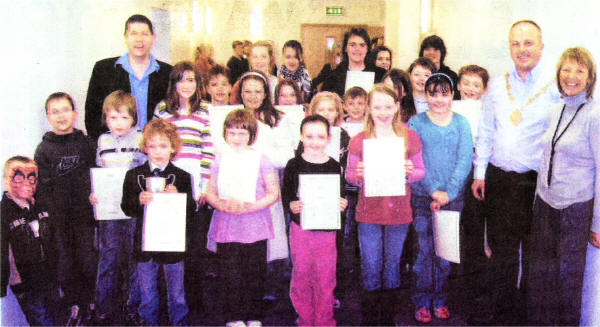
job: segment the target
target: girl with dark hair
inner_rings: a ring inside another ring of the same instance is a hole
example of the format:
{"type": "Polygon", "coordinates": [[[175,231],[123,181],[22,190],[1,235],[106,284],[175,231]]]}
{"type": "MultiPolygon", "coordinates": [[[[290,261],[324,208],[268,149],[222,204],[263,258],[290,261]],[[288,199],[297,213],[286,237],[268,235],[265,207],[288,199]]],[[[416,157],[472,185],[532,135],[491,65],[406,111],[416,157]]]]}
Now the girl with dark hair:
{"type": "Polygon", "coordinates": [[[384,46],[378,46],[372,51],[371,56],[373,64],[378,67],[382,68],[388,71],[392,68],[392,51],[388,47],[384,46]]]}
{"type": "Polygon", "coordinates": [[[321,90],[335,92],[342,98],[345,92],[347,71],[354,71],[375,72],[375,77],[374,82],[377,83],[381,81],[386,70],[376,66],[367,59],[370,49],[370,39],[366,30],[362,28],[354,27],[344,35],[343,50],[343,60],[327,77],[321,90]]]}
{"type": "Polygon", "coordinates": [[[387,72],[383,79],[383,83],[389,87],[395,90],[399,98],[400,98],[402,121],[406,123],[413,116],[417,113],[415,107],[409,75],[402,70],[398,69],[392,69],[387,72]]]}
{"type": "MultiPolygon", "coordinates": [[[[283,58],[283,64],[279,69],[277,75],[278,79],[291,79],[297,83],[298,87],[303,93],[303,99],[308,99],[311,91],[311,79],[304,63],[302,45],[297,40],[289,40],[284,45],[282,50],[283,58]]],[[[297,103],[299,104],[304,102],[302,101],[297,103]]]]}
{"type": "Polygon", "coordinates": [[[194,196],[197,201],[204,202],[204,191],[210,176],[210,164],[214,159],[212,142],[209,125],[209,114],[201,99],[204,92],[203,83],[200,75],[195,69],[192,63],[185,61],[176,64],[170,74],[167,94],[167,98],[159,103],[155,110],[155,117],[167,120],[177,126],[177,131],[183,142],[183,146],[172,162],[178,167],[184,170],[192,175],[194,196]]]}
{"type": "Polygon", "coordinates": [[[454,92],[456,100],[460,99],[460,94],[456,91],[456,87],[458,83],[458,75],[447,66],[443,64],[447,53],[447,50],[445,45],[443,39],[436,35],[432,35],[427,37],[423,40],[421,44],[419,53],[419,57],[424,57],[430,59],[434,63],[436,67],[436,71],[445,74],[451,78],[454,86],[455,87],[454,92]]]}
{"type": "Polygon", "coordinates": [[[275,89],[275,105],[297,105],[303,103],[302,99],[302,95],[297,83],[290,79],[284,79],[280,81],[275,89]]]}
{"type": "Polygon", "coordinates": [[[414,101],[414,105],[417,113],[421,113],[428,110],[428,105],[426,98],[425,84],[430,75],[436,72],[436,68],[434,64],[430,59],[423,57],[419,57],[409,66],[408,71],[410,78],[412,90],[412,96],[414,101]]]}
{"type": "Polygon", "coordinates": [[[409,127],[419,134],[423,145],[423,158],[427,172],[424,179],[412,185],[412,192],[411,204],[413,211],[415,229],[419,246],[417,257],[413,269],[417,277],[415,293],[412,298],[416,308],[415,319],[422,323],[428,323],[432,321],[431,309],[433,305],[433,314],[438,319],[447,319],[451,316],[447,304],[448,288],[448,277],[450,273],[450,263],[435,254],[432,227],[434,214],[441,209],[461,212],[463,205],[463,194],[473,159],[473,145],[468,121],[465,117],[452,111],[453,83],[450,77],[442,73],[434,73],[425,82],[426,98],[430,109],[412,117],[409,122],[409,127]]]}

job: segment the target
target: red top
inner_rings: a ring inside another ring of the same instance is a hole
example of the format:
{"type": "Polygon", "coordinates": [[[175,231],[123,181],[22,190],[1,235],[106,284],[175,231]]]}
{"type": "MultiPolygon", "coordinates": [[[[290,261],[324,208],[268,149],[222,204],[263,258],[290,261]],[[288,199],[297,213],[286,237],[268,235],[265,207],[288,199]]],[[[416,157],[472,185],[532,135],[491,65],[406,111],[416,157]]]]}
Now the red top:
{"type": "MultiPolygon", "coordinates": [[[[350,140],[348,163],[346,174],[347,181],[355,185],[361,186],[361,191],[356,209],[356,213],[355,217],[357,222],[386,225],[400,225],[407,224],[412,222],[412,211],[410,203],[411,189],[409,185],[407,185],[405,196],[365,197],[362,187],[362,178],[358,178],[356,174],[356,169],[358,162],[363,161],[363,141],[365,138],[365,132],[363,131],[350,140]]],[[[414,167],[413,172],[406,182],[411,183],[421,180],[425,175],[425,170],[422,157],[422,145],[417,133],[412,130],[407,128],[407,145],[406,158],[412,161],[414,167]]]]}

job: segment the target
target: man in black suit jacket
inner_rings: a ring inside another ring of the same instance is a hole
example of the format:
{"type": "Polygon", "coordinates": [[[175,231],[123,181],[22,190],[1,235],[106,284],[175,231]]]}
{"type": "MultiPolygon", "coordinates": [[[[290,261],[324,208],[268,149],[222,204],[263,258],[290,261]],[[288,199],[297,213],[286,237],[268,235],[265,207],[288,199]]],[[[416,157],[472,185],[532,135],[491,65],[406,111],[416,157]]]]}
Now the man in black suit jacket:
{"type": "Polygon", "coordinates": [[[85,106],[85,124],[88,135],[96,142],[99,136],[108,130],[102,123],[102,108],[105,97],[115,90],[122,90],[133,94],[136,99],[138,108],[138,128],[142,129],[147,122],[152,119],[155,106],[166,96],[170,73],[172,69],[172,65],[156,60],[150,53],[155,37],[151,21],[143,15],[133,15],[125,22],[125,40],[128,50],[123,56],[104,59],[99,61],[95,64],[89,84],[85,106]]]}

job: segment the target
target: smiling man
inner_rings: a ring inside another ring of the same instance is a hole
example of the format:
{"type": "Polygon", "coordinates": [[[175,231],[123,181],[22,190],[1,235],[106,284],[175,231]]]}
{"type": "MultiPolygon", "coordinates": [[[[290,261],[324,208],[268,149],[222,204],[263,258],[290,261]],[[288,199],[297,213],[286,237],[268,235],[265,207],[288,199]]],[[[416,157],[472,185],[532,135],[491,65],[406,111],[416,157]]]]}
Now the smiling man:
{"type": "Polygon", "coordinates": [[[525,287],[528,265],[528,243],[538,167],[541,161],[542,149],[539,141],[546,128],[547,111],[551,104],[558,101],[558,93],[553,77],[554,68],[545,69],[539,64],[544,46],[540,27],[533,21],[525,20],[514,23],[509,30],[509,47],[514,66],[512,70],[494,79],[484,100],[474,163],[474,179],[472,190],[475,198],[484,202],[487,218],[487,237],[492,253],[487,271],[486,292],[481,298],[486,300],[482,310],[476,310],[484,317],[474,317],[473,323],[478,325],[488,323],[492,318],[495,324],[523,323],[524,315],[523,291],[525,287]],[[519,280],[519,266],[522,262],[522,276],[519,280]],[[522,248],[522,261],[519,253],[522,248]]]}
{"type": "Polygon", "coordinates": [[[133,94],[136,99],[138,111],[138,119],[137,128],[142,129],[148,121],[152,119],[155,106],[165,97],[168,85],[168,78],[172,68],[169,64],[157,60],[150,54],[155,38],[152,22],[145,16],[137,14],[128,18],[125,24],[125,32],[124,37],[128,52],[119,57],[108,58],[97,62],[94,67],[89,83],[85,107],[85,123],[88,135],[96,142],[100,135],[108,130],[101,122],[102,106],[104,100],[107,95],[116,90],[121,90],[133,94]]]}

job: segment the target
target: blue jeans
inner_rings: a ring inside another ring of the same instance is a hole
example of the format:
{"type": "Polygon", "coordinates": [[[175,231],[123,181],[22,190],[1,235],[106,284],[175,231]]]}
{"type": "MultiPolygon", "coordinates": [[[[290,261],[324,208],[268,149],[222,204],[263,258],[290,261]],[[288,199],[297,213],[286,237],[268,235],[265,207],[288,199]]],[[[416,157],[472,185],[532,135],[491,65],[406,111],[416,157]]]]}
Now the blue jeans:
{"type": "Polygon", "coordinates": [[[127,219],[123,220],[115,220],[99,221],[99,260],[97,276],[96,295],[96,303],[98,307],[98,314],[105,316],[109,316],[114,314],[118,308],[116,306],[121,303],[115,299],[121,284],[121,276],[127,276],[127,288],[130,292],[127,294],[127,307],[128,313],[136,313],[140,300],[140,293],[136,278],[136,264],[133,258],[133,242],[136,225],[136,219],[127,219]]]}
{"type": "Polygon", "coordinates": [[[59,295],[57,287],[50,287],[46,289],[41,289],[27,290],[23,292],[16,292],[12,289],[25,316],[28,323],[32,326],[52,326],[56,325],[55,316],[58,305],[59,295]]]}
{"type": "Polygon", "coordinates": [[[151,325],[159,325],[159,302],[158,281],[159,267],[163,269],[165,277],[168,300],[168,304],[169,318],[172,325],[186,325],[189,310],[185,299],[184,282],[184,265],[183,261],[172,264],[162,264],[156,263],[153,259],[146,262],[137,262],[138,280],[141,293],[141,303],[139,307],[139,316],[151,325]]]}
{"type": "MultiPolygon", "coordinates": [[[[413,302],[417,308],[423,307],[427,308],[431,308],[431,303],[436,308],[446,305],[448,293],[447,286],[451,267],[449,262],[435,255],[432,227],[433,214],[430,209],[430,205],[433,200],[429,197],[417,196],[413,194],[411,200],[414,218],[413,222],[417,235],[419,249],[413,269],[417,277],[416,286],[416,291],[413,297],[413,302]]],[[[464,201],[460,198],[451,202],[442,208],[443,210],[462,211],[464,201]]]]}
{"type": "Polygon", "coordinates": [[[401,225],[382,225],[376,224],[358,223],[358,234],[361,257],[362,274],[363,288],[368,291],[374,291],[382,288],[391,289],[398,288],[401,282],[400,271],[400,262],[402,251],[409,226],[409,224],[401,225]]]}

